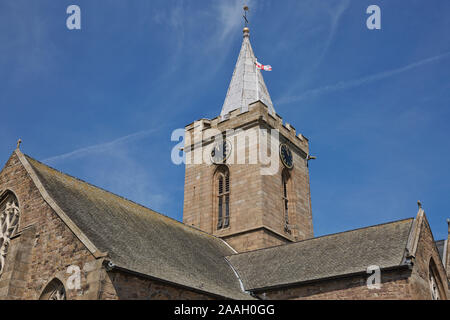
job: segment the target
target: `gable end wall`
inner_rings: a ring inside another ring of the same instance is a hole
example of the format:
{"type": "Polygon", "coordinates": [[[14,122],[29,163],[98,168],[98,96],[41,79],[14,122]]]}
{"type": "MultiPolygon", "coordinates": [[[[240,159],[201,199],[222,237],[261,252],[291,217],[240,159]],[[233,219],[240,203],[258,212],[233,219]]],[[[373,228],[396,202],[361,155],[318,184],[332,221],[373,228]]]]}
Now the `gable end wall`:
{"type": "Polygon", "coordinates": [[[6,260],[4,273],[0,276],[0,299],[38,299],[45,286],[54,278],[60,279],[66,286],[66,294],[68,299],[94,299],[98,297],[99,278],[98,274],[101,268],[101,261],[94,258],[84,245],[70,230],[44,200],[42,196],[15,153],[14,152],[0,174],[0,193],[10,189],[16,196],[19,202],[20,216],[18,232],[11,242],[6,260]],[[71,275],[67,270],[70,265],[79,266],[81,273],[81,288],[77,290],[67,290],[67,281],[71,275]]]}

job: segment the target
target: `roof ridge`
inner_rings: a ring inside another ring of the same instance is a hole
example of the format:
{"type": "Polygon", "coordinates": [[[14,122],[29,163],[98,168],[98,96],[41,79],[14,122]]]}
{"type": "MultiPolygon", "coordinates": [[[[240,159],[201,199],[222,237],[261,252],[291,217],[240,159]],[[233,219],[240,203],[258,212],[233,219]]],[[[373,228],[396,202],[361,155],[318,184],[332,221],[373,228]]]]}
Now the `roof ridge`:
{"type": "Polygon", "coordinates": [[[406,218],[398,220],[387,222],[369,226],[338,232],[311,238],[298,241],[286,244],[283,244],[271,247],[266,248],[262,248],[250,251],[234,254],[229,256],[248,254],[246,253],[251,253],[259,251],[267,250],[290,246],[300,243],[311,241],[328,237],[343,234],[352,232],[376,227],[391,224],[397,223],[409,220],[414,220],[414,218],[410,217],[412,218],[406,218]]]}
{"type": "Polygon", "coordinates": [[[123,200],[134,204],[161,216],[170,220],[180,225],[215,238],[215,239],[222,240],[220,238],[197,228],[188,225],[178,220],[152,209],[145,206],[132,200],[128,199],[113,192],[107,190],[103,188],[66,173],[61,171],[46,164],[26,154],[22,154],[27,158],[32,160],[60,174],[64,175],[95,188],[112,195],[123,200]]]}

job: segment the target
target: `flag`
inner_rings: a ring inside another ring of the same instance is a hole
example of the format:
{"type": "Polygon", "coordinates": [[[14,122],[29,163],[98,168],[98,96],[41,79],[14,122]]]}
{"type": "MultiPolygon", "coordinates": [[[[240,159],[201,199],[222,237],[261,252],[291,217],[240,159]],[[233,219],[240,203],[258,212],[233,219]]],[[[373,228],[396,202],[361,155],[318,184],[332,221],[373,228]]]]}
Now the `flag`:
{"type": "Polygon", "coordinates": [[[268,71],[272,71],[272,67],[269,65],[263,65],[256,60],[255,63],[257,68],[261,70],[268,71]]]}

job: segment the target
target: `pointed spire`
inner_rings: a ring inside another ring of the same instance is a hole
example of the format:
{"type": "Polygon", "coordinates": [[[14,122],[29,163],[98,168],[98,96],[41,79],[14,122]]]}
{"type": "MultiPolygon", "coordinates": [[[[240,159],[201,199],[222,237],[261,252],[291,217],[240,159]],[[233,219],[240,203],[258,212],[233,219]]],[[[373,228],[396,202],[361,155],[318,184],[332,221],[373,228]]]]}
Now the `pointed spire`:
{"type": "MultiPolygon", "coordinates": [[[[230,112],[237,109],[241,109],[242,113],[248,111],[249,104],[259,101],[263,102],[268,107],[271,114],[275,114],[275,112],[271,98],[266,86],[260,70],[256,68],[256,59],[250,41],[250,29],[246,26],[243,30],[243,41],[239,55],[221,112],[221,116],[223,117],[230,112]]],[[[243,9],[248,12],[248,7],[243,9]]],[[[246,24],[247,25],[248,21],[246,18],[246,24]]]]}

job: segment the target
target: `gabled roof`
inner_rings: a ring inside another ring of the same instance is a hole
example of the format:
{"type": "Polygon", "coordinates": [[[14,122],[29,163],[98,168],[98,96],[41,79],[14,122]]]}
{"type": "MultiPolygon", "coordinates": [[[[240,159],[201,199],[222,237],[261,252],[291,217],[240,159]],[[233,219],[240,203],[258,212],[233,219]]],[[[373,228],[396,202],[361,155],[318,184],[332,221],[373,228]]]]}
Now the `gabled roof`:
{"type": "Polygon", "coordinates": [[[249,32],[246,27],[244,30],[244,36],[241,48],[235,67],[233,74],[221,112],[221,116],[223,117],[230,112],[237,109],[241,109],[244,112],[248,111],[248,105],[259,100],[267,106],[271,114],[275,114],[275,112],[271,98],[266,86],[260,70],[256,68],[256,59],[249,38],[249,32]]]}
{"type": "Polygon", "coordinates": [[[224,256],[235,253],[223,240],[167,217],[135,203],[51,168],[16,150],[17,154],[37,185],[39,185],[41,193],[45,193],[47,202],[62,212],[66,223],[72,228],[80,239],[90,247],[91,252],[105,252],[112,263],[120,268],[223,297],[234,299],[252,299],[242,289],[238,278],[224,256]]]}
{"type": "MultiPolygon", "coordinates": [[[[221,239],[184,224],[123,198],[51,168],[17,150],[15,152],[35,183],[43,197],[74,233],[96,257],[106,257],[119,268],[222,297],[234,299],[253,299],[246,291],[256,291],[266,288],[280,287],[365,272],[369,266],[376,265],[383,269],[406,266],[407,252],[414,255],[419,230],[413,226],[423,217],[423,211],[419,210],[418,217],[310,239],[290,244],[238,254],[221,239]]],[[[437,241],[438,249],[441,243],[437,241]]]]}
{"type": "Polygon", "coordinates": [[[228,259],[240,276],[246,290],[256,290],[264,288],[278,287],[361,272],[365,272],[369,266],[374,265],[384,268],[399,266],[403,265],[406,247],[414,218],[405,220],[399,221],[306,240],[291,244],[232,255],[228,259]]]}

